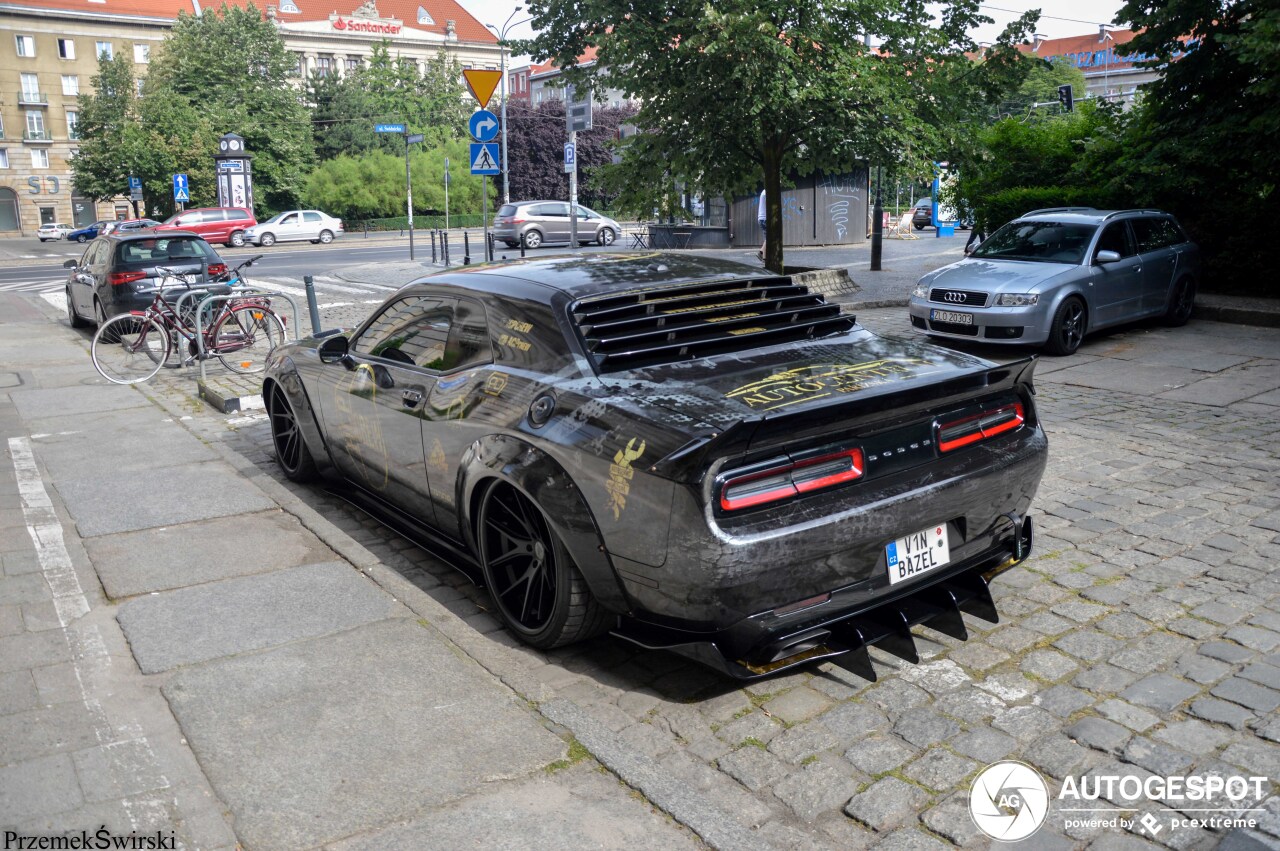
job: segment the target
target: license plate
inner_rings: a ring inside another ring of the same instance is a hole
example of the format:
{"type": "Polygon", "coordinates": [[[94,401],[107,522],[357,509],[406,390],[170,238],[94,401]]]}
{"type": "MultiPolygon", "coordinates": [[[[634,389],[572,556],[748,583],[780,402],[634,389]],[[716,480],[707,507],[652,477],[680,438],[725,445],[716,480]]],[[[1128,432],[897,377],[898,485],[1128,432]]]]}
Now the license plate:
{"type": "Polygon", "coordinates": [[[930,320],[956,324],[967,325],[973,325],[974,323],[972,314],[954,312],[935,309],[931,309],[930,320]]]}
{"type": "Polygon", "coordinates": [[[886,558],[890,585],[896,584],[947,564],[950,560],[949,543],[946,524],[940,524],[898,539],[886,546],[886,558]]]}

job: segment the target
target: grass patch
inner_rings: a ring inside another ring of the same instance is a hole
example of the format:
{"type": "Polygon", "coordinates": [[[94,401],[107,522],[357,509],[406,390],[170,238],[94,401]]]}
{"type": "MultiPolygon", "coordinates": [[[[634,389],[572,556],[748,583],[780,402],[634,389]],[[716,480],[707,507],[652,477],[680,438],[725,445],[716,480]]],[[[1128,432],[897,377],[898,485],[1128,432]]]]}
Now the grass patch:
{"type": "Polygon", "coordinates": [[[590,751],[579,741],[571,736],[569,740],[569,749],[566,757],[548,764],[543,770],[548,774],[553,774],[584,760],[591,756],[590,751]]]}

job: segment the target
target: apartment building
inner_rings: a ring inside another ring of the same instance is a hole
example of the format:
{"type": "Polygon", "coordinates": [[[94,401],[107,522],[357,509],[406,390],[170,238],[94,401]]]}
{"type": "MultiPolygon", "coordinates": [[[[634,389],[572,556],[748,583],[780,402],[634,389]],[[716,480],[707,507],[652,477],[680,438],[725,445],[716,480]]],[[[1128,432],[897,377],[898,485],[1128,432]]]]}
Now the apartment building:
{"type": "MultiPolygon", "coordinates": [[[[32,235],[41,223],[62,222],[78,225],[133,215],[124,186],[114,199],[99,201],[75,195],[70,164],[76,150],[79,95],[89,93],[100,54],[133,56],[135,75],[143,79],[153,50],[157,50],[180,12],[202,14],[201,0],[0,0],[0,236],[32,235]]],[[[275,0],[264,13],[276,23],[289,50],[296,54],[299,86],[309,73],[344,74],[366,61],[379,41],[388,40],[392,55],[409,57],[421,66],[442,51],[467,68],[500,68],[500,52],[496,37],[454,0],[380,0],[324,0],[275,0]]]]}

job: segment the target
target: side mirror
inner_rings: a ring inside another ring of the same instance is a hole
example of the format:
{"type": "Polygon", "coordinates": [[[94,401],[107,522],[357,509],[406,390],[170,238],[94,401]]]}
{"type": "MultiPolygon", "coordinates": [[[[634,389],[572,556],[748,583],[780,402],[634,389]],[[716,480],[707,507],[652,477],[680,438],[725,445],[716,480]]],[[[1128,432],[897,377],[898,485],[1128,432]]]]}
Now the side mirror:
{"type": "Polygon", "coordinates": [[[1122,259],[1118,252],[1109,250],[1101,250],[1096,253],[1095,260],[1095,264],[1106,264],[1118,262],[1122,259]]]}
{"type": "Polygon", "coordinates": [[[63,268],[68,269],[73,269],[77,268],[78,264],[77,260],[72,259],[64,262],[63,268]]]}
{"type": "Polygon", "coordinates": [[[335,335],[324,340],[318,348],[318,355],[322,363],[334,363],[348,357],[349,342],[347,336],[335,335]]]}

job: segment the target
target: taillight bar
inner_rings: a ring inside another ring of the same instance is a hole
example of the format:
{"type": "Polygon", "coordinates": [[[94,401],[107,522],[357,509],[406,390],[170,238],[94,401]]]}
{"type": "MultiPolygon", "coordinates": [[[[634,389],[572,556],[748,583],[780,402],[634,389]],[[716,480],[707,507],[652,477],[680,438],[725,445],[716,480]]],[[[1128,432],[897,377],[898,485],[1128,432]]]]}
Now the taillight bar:
{"type": "Polygon", "coordinates": [[[118,286],[123,285],[146,278],[148,273],[142,271],[127,271],[123,272],[113,272],[108,275],[108,283],[113,286],[118,286]]]}
{"type": "Polygon", "coordinates": [[[795,461],[745,475],[727,479],[720,489],[720,507],[726,511],[734,511],[788,499],[797,495],[821,490],[861,478],[865,468],[862,449],[854,448],[812,458],[795,461]]]}
{"type": "Polygon", "coordinates": [[[1018,402],[987,410],[977,414],[946,423],[939,424],[937,428],[937,444],[940,451],[945,453],[1019,428],[1026,421],[1023,405],[1018,402]]]}
{"type": "Polygon", "coordinates": [[[208,265],[208,275],[213,276],[222,275],[226,273],[227,267],[225,263],[213,263],[208,265]]]}

